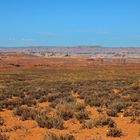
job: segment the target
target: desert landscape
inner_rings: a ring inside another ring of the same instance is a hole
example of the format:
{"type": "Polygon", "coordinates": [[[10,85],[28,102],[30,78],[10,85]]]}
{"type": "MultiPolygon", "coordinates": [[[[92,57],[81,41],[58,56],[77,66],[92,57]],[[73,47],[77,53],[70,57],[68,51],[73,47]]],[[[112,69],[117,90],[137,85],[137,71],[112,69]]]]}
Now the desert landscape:
{"type": "MultiPolygon", "coordinates": [[[[119,49],[116,56],[110,56],[111,53],[106,54],[98,52],[98,56],[84,55],[72,55],[73,53],[69,55],[63,55],[68,54],[67,51],[61,55],[35,55],[39,53],[34,51],[20,51],[16,53],[13,51],[7,51],[1,50],[0,57],[0,140],[77,140],[140,140],[140,61],[138,47],[134,57],[130,57],[130,53],[124,55],[124,50],[119,49]]],[[[128,49],[125,50],[127,53],[128,49]]]]}
{"type": "Polygon", "coordinates": [[[0,0],[0,140],[140,140],[140,0],[0,0]]]}

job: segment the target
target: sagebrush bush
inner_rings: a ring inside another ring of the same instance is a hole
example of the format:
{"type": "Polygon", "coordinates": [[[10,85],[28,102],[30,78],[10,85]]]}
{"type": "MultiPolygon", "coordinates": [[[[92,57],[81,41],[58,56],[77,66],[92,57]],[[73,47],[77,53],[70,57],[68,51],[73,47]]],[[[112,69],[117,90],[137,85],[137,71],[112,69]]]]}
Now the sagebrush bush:
{"type": "Polygon", "coordinates": [[[85,120],[89,119],[89,112],[87,111],[79,111],[81,112],[75,113],[75,115],[76,119],[80,121],[81,123],[84,119],[85,120]]]}
{"type": "Polygon", "coordinates": [[[36,121],[40,127],[45,128],[45,127],[49,129],[53,128],[53,119],[48,117],[47,115],[42,114],[38,114],[36,117],[36,121]]]}
{"type": "Polygon", "coordinates": [[[26,120],[33,119],[33,120],[37,117],[35,116],[39,113],[37,111],[32,109],[28,107],[21,107],[17,108],[14,112],[14,115],[20,116],[20,117],[23,121],[26,120]]]}
{"type": "Polygon", "coordinates": [[[74,117],[74,111],[73,106],[74,108],[73,104],[61,104],[63,105],[58,105],[56,109],[57,110],[56,115],[59,116],[59,117],[65,119],[63,120],[68,120],[74,117]]]}
{"type": "Polygon", "coordinates": [[[123,109],[125,109],[127,105],[123,102],[118,101],[117,103],[117,101],[115,102],[112,104],[111,104],[109,108],[112,110],[116,111],[118,113],[123,109]]]}
{"type": "Polygon", "coordinates": [[[85,104],[83,103],[77,103],[74,105],[74,109],[80,111],[85,109],[85,104]]]}
{"type": "Polygon", "coordinates": [[[64,124],[63,120],[59,117],[57,117],[53,119],[53,127],[57,129],[63,129],[64,128],[64,124]]]}
{"type": "Polygon", "coordinates": [[[44,140],[75,140],[75,137],[73,135],[67,134],[59,136],[58,136],[55,134],[51,132],[47,132],[49,133],[46,133],[43,139],[44,140]]]}
{"type": "Polygon", "coordinates": [[[107,110],[106,114],[109,116],[113,117],[117,117],[117,111],[113,109],[109,110],[107,110]]]}
{"type": "Polygon", "coordinates": [[[138,124],[140,124],[140,118],[138,118],[137,121],[138,124]]]}
{"type": "Polygon", "coordinates": [[[60,136],[60,140],[75,140],[75,137],[74,136],[69,134],[64,134],[66,135],[60,136]]]}
{"type": "Polygon", "coordinates": [[[112,128],[108,130],[106,134],[107,136],[114,137],[118,137],[122,136],[122,130],[117,128],[112,128]]]}
{"type": "Polygon", "coordinates": [[[85,99],[85,103],[91,106],[100,107],[102,104],[102,100],[101,99],[96,97],[97,98],[90,97],[86,97],[85,99]]]}
{"type": "Polygon", "coordinates": [[[4,134],[1,134],[0,132],[0,140],[8,140],[10,138],[4,134]]]}
{"type": "Polygon", "coordinates": [[[59,140],[59,137],[55,134],[51,132],[49,132],[45,134],[43,138],[43,140],[59,140]]]}
{"type": "Polygon", "coordinates": [[[63,120],[59,117],[57,117],[53,118],[55,117],[50,117],[46,114],[45,113],[41,113],[36,116],[36,121],[40,127],[45,128],[52,129],[50,128],[62,129],[65,127],[63,126],[64,124],[63,120]]]}
{"type": "Polygon", "coordinates": [[[110,118],[102,117],[104,118],[95,119],[87,121],[85,124],[84,123],[82,127],[85,128],[89,128],[90,129],[94,127],[103,126],[107,125],[107,126],[111,128],[112,126],[112,128],[115,127],[116,127],[116,123],[110,118]]]}
{"type": "Polygon", "coordinates": [[[4,124],[4,120],[0,115],[0,125],[3,125],[4,124]]]}
{"type": "Polygon", "coordinates": [[[128,111],[124,111],[123,114],[124,117],[132,116],[133,114],[133,113],[128,111]]]}

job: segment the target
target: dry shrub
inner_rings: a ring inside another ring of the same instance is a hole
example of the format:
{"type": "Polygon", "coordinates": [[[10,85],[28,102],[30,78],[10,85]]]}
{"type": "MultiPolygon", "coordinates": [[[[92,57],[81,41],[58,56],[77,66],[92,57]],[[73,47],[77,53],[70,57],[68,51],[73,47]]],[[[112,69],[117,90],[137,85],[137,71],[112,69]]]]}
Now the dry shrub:
{"type": "Polygon", "coordinates": [[[0,132],[0,140],[8,140],[10,138],[4,134],[1,134],[0,132]]]}
{"type": "Polygon", "coordinates": [[[21,120],[25,121],[26,120],[33,119],[33,120],[37,117],[35,116],[39,113],[37,111],[32,109],[28,107],[21,107],[17,108],[14,112],[14,115],[20,116],[21,120]]]}
{"type": "Polygon", "coordinates": [[[50,128],[63,129],[64,128],[63,124],[64,124],[62,119],[59,117],[53,118],[55,117],[50,117],[46,114],[45,113],[41,113],[37,115],[36,120],[36,121],[40,127],[45,128],[52,129],[50,128]]]}
{"type": "Polygon", "coordinates": [[[106,112],[107,115],[113,117],[117,117],[117,111],[113,109],[109,110],[106,112]]]}
{"type": "Polygon", "coordinates": [[[4,120],[0,115],[0,126],[4,124],[4,120]]]}
{"type": "Polygon", "coordinates": [[[65,134],[65,135],[58,136],[55,134],[51,132],[49,132],[46,134],[45,135],[43,139],[44,140],[75,140],[74,136],[69,134],[65,134]]]}
{"type": "Polygon", "coordinates": [[[61,118],[65,119],[63,120],[68,120],[74,117],[74,113],[73,104],[61,104],[63,105],[58,105],[56,109],[58,111],[56,112],[57,116],[59,116],[61,118]]]}
{"type": "Polygon", "coordinates": [[[83,125],[83,126],[81,127],[90,129],[94,127],[103,126],[107,125],[108,127],[112,128],[116,127],[116,123],[110,118],[102,117],[102,118],[90,120],[88,121],[84,124],[83,125]]]}
{"type": "Polygon", "coordinates": [[[108,130],[106,134],[107,136],[114,137],[118,137],[122,136],[122,130],[117,128],[112,128],[108,130]]]}

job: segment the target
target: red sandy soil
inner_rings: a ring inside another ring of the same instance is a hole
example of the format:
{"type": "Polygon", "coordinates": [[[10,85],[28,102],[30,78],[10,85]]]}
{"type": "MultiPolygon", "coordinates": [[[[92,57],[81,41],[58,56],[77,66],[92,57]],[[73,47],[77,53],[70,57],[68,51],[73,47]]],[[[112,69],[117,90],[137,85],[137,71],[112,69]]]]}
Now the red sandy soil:
{"type": "MultiPolygon", "coordinates": [[[[103,127],[88,129],[83,129],[78,121],[74,120],[73,119],[65,122],[65,129],[63,130],[51,129],[52,130],[41,128],[39,127],[35,121],[27,120],[29,121],[22,121],[17,117],[14,116],[12,111],[6,110],[2,112],[0,112],[0,116],[4,117],[5,122],[4,126],[1,127],[6,131],[6,129],[11,128],[15,126],[19,126],[22,128],[8,132],[3,132],[8,135],[9,135],[10,140],[41,140],[46,132],[50,131],[55,133],[56,134],[60,135],[61,134],[71,134],[75,136],[76,140],[91,140],[96,137],[99,138],[100,136],[105,140],[140,140],[140,136],[138,136],[138,133],[140,129],[140,125],[135,123],[131,123],[129,117],[123,117],[120,115],[119,117],[115,117],[111,118],[117,123],[118,128],[121,128],[123,132],[123,136],[119,138],[106,137],[106,133],[108,129],[107,127],[103,127]]],[[[1,56],[0,65],[0,72],[6,72],[18,70],[23,68],[24,69],[28,69],[36,67],[49,67],[54,66],[52,67],[58,66],[56,67],[66,66],[74,68],[77,67],[94,67],[94,62],[90,61],[86,58],[75,57],[61,58],[46,58],[42,57],[24,56],[1,56]],[[9,64],[20,64],[20,67],[16,67],[9,64]]],[[[97,118],[103,115],[98,113],[94,107],[86,106],[86,109],[91,112],[90,118],[97,118]]],[[[136,72],[140,70],[140,66],[138,65],[133,64],[129,66],[126,64],[127,65],[129,70],[133,73],[134,68],[136,72]]],[[[39,104],[37,105],[40,107],[48,106],[48,102],[39,104]]],[[[117,89],[112,89],[115,95],[120,93],[117,89]]],[[[83,102],[82,100],[78,99],[77,98],[77,102],[83,102]]],[[[111,71],[113,75],[113,71],[109,70],[111,71]]],[[[97,63],[100,64],[100,61],[97,63]]]]}
{"type": "MultiPolygon", "coordinates": [[[[18,139],[31,140],[29,139],[39,140],[43,139],[43,137],[45,133],[50,131],[55,133],[56,134],[60,135],[61,134],[71,134],[75,136],[76,140],[90,140],[96,136],[97,137],[102,137],[103,139],[104,140],[131,140],[136,139],[134,140],[139,140],[138,132],[140,129],[140,125],[135,123],[131,123],[130,120],[130,118],[124,117],[113,117],[112,119],[116,122],[117,122],[118,127],[122,129],[123,133],[123,136],[119,138],[116,138],[106,137],[106,133],[108,129],[107,127],[101,127],[89,129],[82,129],[80,123],[77,121],[73,119],[65,122],[65,126],[64,124],[65,129],[63,130],[51,129],[51,130],[38,127],[37,123],[34,121],[29,120],[25,121],[22,121],[18,118],[14,116],[13,115],[12,111],[9,111],[7,110],[3,112],[0,112],[0,116],[1,116],[4,118],[5,122],[5,126],[3,126],[3,129],[13,128],[15,126],[20,126],[20,128],[16,130],[9,132],[5,132],[5,134],[9,135],[10,140],[20,140],[18,139]]],[[[88,106],[85,108],[89,111],[91,111],[91,113],[90,117],[93,118],[97,118],[103,115],[101,115],[97,113],[96,109],[92,108],[89,106],[88,106]]],[[[42,105],[46,106],[45,102],[44,104],[40,105],[42,106],[42,105]]]]}

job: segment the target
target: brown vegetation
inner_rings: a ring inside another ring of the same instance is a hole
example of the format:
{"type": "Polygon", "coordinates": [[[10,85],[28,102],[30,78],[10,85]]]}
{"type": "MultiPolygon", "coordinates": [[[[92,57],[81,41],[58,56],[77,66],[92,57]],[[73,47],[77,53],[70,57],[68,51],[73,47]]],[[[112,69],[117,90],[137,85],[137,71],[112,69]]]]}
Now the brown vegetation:
{"type": "MultiPolygon", "coordinates": [[[[69,57],[60,59],[52,58],[46,60],[43,58],[36,58],[36,63],[42,63],[46,64],[42,67],[35,67],[30,63],[35,63],[34,57],[21,57],[17,56],[21,59],[20,63],[20,67],[10,67],[6,65],[1,65],[0,74],[1,81],[0,86],[0,140],[17,140],[20,138],[24,140],[34,139],[37,140],[87,140],[100,139],[107,140],[120,139],[124,140],[133,139],[140,139],[139,133],[140,127],[140,70],[140,64],[127,64],[123,65],[113,64],[99,64],[93,65],[89,63],[83,58],[77,58],[77,60],[69,57]],[[72,64],[71,60],[80,62],[72,64]],[[28,59],[28,64],[24,65],[27,60],[28,59]],[[65,64],[65,62],[69,62],[69,64],[65,64]]],[[[16,57],[12,60],[7,57],[4,61],[15,64],[16,57]]]]}

